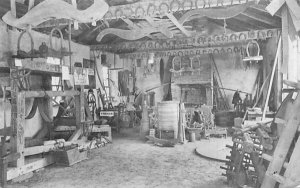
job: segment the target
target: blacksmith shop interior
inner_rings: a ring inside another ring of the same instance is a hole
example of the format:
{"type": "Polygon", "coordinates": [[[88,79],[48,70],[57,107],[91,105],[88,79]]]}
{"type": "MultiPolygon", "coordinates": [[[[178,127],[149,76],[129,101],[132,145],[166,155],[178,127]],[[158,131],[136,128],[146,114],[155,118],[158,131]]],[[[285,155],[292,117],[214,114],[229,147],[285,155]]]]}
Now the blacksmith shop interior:
{"type": "Polygon", "coordinates": [[[0,0],[0,183],[0,187],[27,188],[223,188],[300,188],[300,113],[300,22],[300,0],[0,0]]]}

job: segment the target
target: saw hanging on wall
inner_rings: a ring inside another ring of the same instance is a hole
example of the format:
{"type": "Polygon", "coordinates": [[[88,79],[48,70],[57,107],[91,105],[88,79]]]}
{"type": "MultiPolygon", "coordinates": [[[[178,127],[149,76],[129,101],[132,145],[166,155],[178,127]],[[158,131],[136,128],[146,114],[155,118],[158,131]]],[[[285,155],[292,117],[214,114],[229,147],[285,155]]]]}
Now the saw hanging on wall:
{"type": "Polygon", "coordinates": [[[73,20],[84,23],[95,22],[101,19],[109,9],[109,5],[103,0],[94,0],[94,4],[93,4],[88,8],[84,10],[79,10],[71,4],[68,3],[62,0],[46,0],[34,7],[23,16],[21,18],[17,18],[13,15],[11,11],[7,12],[2,18],[5,23],[14,27],[22,29],[26,28],[29,25],[34,27],[46,21],[53,19],[53,18],[60,19],[64,18],[65,19],[73,20]]]}

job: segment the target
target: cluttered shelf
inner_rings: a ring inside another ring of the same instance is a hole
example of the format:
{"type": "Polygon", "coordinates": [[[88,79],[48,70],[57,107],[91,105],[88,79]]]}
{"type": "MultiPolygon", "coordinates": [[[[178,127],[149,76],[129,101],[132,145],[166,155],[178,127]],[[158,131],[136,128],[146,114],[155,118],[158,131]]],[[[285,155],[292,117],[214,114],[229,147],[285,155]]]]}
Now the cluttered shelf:
{"type": "Polygon", "coordinates": [[[52,64],[47,62],[47,59],[43,58],[36,58],[34,59],[14,59],[14,66],[17,67],[21,67],[22,69],[26,69],[32,71],[32,73],[47,73],[53,75],[61,75],[62,73],[62,66],[57,64],[52,64]]]}

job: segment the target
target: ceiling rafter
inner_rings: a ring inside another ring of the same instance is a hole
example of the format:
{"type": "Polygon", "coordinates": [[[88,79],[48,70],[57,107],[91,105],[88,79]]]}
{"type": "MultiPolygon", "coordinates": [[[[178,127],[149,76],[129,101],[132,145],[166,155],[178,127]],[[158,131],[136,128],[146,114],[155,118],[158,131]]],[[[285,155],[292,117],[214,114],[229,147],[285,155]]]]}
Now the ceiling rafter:
{"type": "Polygon", "coordinates": [[[255,20],[251,20],[247,17],[243,15],[240,15],[236,17],[229,19],[235,22],[237,22],[237,24],[243,26],[243,27],[247,27],[247,25],[251,28],[261,30],[259,29],[264,29],[269,28],[271,27],[267,25],[255,20]]]}
{"type": "Polygon", "coordinates": [[[263,23],[270,26],[277,27],[281,25],[281,23],[282,22],[278,21],[270,16],[268,16],[257,13],[257,11],[255,12],[248,10],[247,10],[241,14],[249,18],[263,23]]]}
{"type": "MultiPolygon", "coordinates": [[[[227,28],[233,31],[238,32],[243,31],[246,29],[239,26],[235,25],[234,26],[226,21],[227,28]]],[[[224,20],[211,19],[207,19],[210,20],[208,21],[214,23],[220,26],[224,27],[224,20]]]]}
{"type": "MultiPolygon", "coordinates": [[[[259,4],[255,4],[249,7],[249,8],[257,10],[261,12],[263,12],[269,14],[269,13],[266,9],[267,6],[259,4]]],[[[274,16],[281,18],[281,17],[280,13],[275,13],[274,16]]]]}

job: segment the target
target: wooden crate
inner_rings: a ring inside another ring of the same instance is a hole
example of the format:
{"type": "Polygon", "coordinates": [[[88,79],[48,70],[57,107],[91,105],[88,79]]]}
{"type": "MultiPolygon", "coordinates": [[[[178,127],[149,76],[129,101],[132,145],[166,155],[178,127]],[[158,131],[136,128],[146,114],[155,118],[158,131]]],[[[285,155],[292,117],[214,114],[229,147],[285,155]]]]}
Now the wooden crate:
{"type": "Polygon", "coordinates": [[[73,147],[75,148],[66,148],[55,151],[54,152],[54,159],[56,163],[56,164],[64,166],[71,166],[83,160],[88,159],[87,151],[86,150],[82,151],[79,151],[78,147],[73,147]]]}

